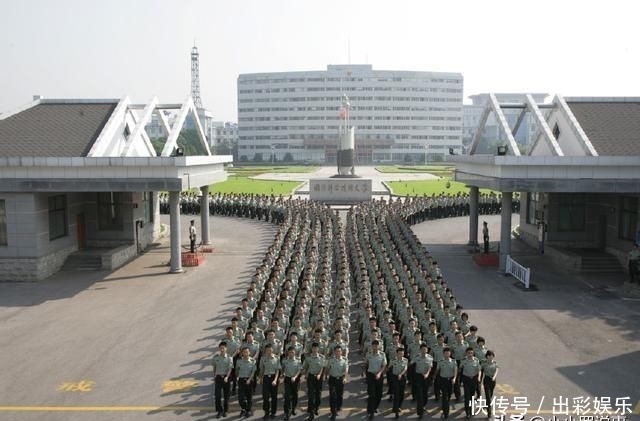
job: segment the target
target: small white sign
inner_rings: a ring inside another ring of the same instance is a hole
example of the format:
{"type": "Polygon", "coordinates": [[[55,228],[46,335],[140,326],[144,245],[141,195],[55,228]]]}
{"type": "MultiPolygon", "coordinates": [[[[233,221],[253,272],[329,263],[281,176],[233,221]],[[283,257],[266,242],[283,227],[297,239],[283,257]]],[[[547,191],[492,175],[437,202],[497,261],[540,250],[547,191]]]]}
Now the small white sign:
{"type": "Polygon", "coordinates": [[[372,180],[360,178],[325,178],[321,179],[310,179],[309,190],[311,200],[321,201],[329,203],[346,203],[366,201],[371,200],[372,194],[372,180]]]}

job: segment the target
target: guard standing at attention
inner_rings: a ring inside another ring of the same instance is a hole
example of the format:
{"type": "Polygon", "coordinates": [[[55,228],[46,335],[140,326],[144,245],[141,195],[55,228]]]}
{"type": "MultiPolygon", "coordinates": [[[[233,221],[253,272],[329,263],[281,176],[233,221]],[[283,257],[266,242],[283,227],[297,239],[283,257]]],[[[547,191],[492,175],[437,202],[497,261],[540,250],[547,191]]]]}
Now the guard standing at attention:
{"type": "Polygon", "coordinates": [[[189,230],[190,248],[190,252],[193,253],[195,252],[196,238],[196,232],[195,221],[191,219],[190,224],[189,230]]]}

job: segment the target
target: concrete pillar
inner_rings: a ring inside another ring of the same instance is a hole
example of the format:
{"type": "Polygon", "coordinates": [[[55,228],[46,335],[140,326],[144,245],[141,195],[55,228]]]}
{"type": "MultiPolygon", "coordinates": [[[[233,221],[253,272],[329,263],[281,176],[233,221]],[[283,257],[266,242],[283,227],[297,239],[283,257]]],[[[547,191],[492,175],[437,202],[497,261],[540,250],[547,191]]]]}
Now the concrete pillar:
{"type": "Polygon", "coordinates": [[[511,233],[512,205],[512,192],[502,192],[501,211],[501,229],[500,244],[499,267],[500,271],[504,272],[506,269],[506,259],[510,252],[511,238],[510,240],[511,233]]]}
{"type": "Polygon", "coordinates": [[[202,186],[201,189],[202,194],[201,199],[201,237],[203,245],[211,245],[210,236],[210,225],[209,202],[209,186],[202,186]]]}
{"type": "Polygon", "coordinates": [[[170,248],[171,252],[170,267],[170,273],[179,273],[183,272],[181,257],[181,234],[180,211],[180,191],[169,191],[170,217],[170,248]]]}
{"type": "Polygon", "coordinates": [[[479,192],[479,188],[476,186],[470,186],[470,202],[469,225],[469,240],[468,245],[473,246],[478,245],[478,212],[479,192]]]}

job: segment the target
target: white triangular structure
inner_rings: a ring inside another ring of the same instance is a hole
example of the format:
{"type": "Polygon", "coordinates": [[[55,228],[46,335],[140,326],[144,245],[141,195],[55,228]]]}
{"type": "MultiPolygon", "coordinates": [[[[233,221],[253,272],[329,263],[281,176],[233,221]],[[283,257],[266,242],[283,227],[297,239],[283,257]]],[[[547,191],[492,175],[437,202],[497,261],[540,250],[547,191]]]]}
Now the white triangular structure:
{"type": "Polygon", "coordinates": [[[488,103],[495,115],[498,123],[498,126],[506,137],[509,149],[513,155],[517,156],[521,155],[517,144],[511,130],[508,125],[506,119],[498,101],[494,93],[489,94],[489,99],[488,103]]]}
{"type": "Polygon", "coordinates": [[[527,108],[533,115],[538,126],[539,134],[537,141],[541,136],[546,140],[548,148],[552,155],[557,156],[564,156],[564,154],[553,134],[551,129],[544,118],[540,109],[531,95],[525,95],[527,108]]]}
{"type": "Polygon", "coordinates": [[[509,149],[513,155],[520,156],[519,148],[515,140],[515,136],[527,114],[530,113],[538,128],[533,141],[526,154],[538,156],[598,156],[597,152],[565,101],[560,95],[556,95],[551,103],[538,104],[530,93],[526,95],[523,103],[508,103],[500,104],[495,94],[489,94],[487,103],[480,118],[478,127],[473,139],[469,154],[474,155],[482,138],[489,117],[492,111],[495,115],[498,127],[507,139],[509,149]],[[502,109],[521,109],[513,128],[509,127],[502,109]],[[546,116],[542,113],[542,108],[551,110],[546,116]],[[562,135],[563,132],[573,134],[570,136],[562,135]]]}
{"type": "Polygon", "coordinates": [[[162,150],[161,156],[166,157],[173,155],[177,145],[177,141],[188,117],[192,116],[199,141],[207,155],[212,155],[196,109],[192,99],[189,95],[183,104],[161,104],[155,96],[146,105],[133,104],[129,98],[125,97],[120,100],[86,157],[155,157],[157,154],[145,129],[153,115],[157,115],[167,139],[162,150]],[[179,113],[171,125],[170,125],[166,112],[175,111],[179,113]]]}

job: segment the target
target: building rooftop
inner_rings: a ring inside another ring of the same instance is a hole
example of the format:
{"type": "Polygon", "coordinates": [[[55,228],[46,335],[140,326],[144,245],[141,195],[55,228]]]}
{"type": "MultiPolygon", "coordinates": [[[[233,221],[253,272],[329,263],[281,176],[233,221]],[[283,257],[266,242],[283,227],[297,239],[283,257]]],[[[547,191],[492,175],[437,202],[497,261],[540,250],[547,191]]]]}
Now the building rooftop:
{"type": "Polygon", "coordinates": [[[567,99],[568,105],[592,144],[600,156],[640,156],[640,99],[636,98],[635,101],[627,101],[614,102],[610,100],[593,98],[592,102],[588,102],[583,99],[579,100],[567,99]]]}
{"type": "Polygon", "coordinates": [[[0,157],[82,157],[86,156],[117,105],[117,100],[112,102],[100,101],[94,103],[85,101],[72,102],[66,101],[54,102],[49,100],[0,120],[0,157]]]}

